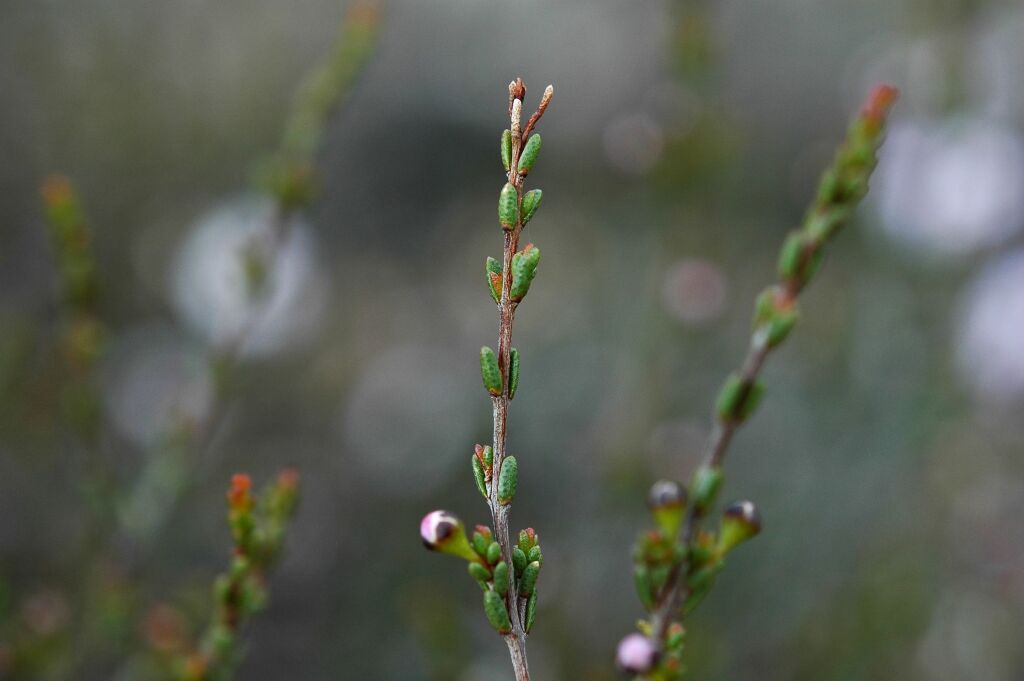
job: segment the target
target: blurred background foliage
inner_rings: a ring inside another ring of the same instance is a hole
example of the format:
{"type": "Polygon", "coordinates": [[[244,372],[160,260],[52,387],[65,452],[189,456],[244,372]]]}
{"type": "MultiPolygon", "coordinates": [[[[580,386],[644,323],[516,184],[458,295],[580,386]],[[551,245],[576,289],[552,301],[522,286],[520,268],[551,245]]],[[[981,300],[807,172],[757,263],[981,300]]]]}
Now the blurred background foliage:
{"type": "Polygon", "coordinates": [[[554,1],[391,0],[383,10],[375,55],[320,141],[318,200],[293,216],[257,319],[246,284],[245,246],[267,229],[271,206],[249,179],[280,141],[290,103],[305,75],[328,53],[346,8],[334,0],[121,3],[108,0],[13,0],[0,7],[0,604],[0,679],[160,679],[153,657],[187,647],[209,613],[209,582],[227,558],[222,489],[235,469],[264,480],[285,463],[301,468],[305,492],[265,613],[251,625],[243,679],[508,679],[506,651],[481,618],[471,579],[423,553],[415,529],[424,507],[449,507],[471,523],[486,520],[466,462],[474,444],[490,437],[489,407],[476,371],[477,348],[495,340],[496,318],[483,281],[483,259],[501,250],[493,203],[503,180],[497,151],[510,77],[523,75],[532,102],[549,81],[558,92],[543,125],[545,161],[530,179],[546,196],[527,236],[544,249],[544,265],[516,327],[524,367],[508,443],[522,470],[513,522],[539,528],[547,561],[530,661],[538,679],[612,679],[613,646],[642,612],[631,589],[629,546],[645,523],[644,494],[656,477],[684,478],[700,454],[713,392],[743,354],[753,297],[772,277],[777,246],[799,217],[856,104],[878,79],[903,89],[871,195],[804,300],[802,324],[767,368],[768,398],[730,454],[726,495],[753,498],[762,508],[767,532],[737,555],[689,626],[693,678],[1006,680],[1024,676],[1024,425],[1024,94],[1024,9],[1014,0],[554,1]],[[39,196],[43,178],[56,171],[71,177],[93,236],[95,293],[71,300],[58,283],[65,253],[54,245],[39,196]],[[77,375],[67,341],[87,355],[94,412],[74,410],[77,375]],[[72,334],[75,299],[96,323],[72,334]],[[214,360],[235,342],[231,372],[214,360]]]}

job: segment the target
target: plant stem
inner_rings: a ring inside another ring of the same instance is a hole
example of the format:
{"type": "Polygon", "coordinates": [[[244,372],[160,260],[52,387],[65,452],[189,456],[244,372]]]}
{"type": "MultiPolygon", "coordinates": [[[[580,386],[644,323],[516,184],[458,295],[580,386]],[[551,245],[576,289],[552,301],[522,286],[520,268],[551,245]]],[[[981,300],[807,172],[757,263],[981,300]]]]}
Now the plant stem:
{"type": "MultiPolygon", "coordinates": [[[[520,78],[509,84],[509,113],[512,144],[507,181],[515,187],[518,207],[516,224],[504,233],[503,267],[502,272],[503,283],[499,303],[499,330],[498,359],[502,380],[502,393],[492,398],[493,410],[493,472],[488,501],[494,523],[495,539],[501,547],[503,561],[513,566],[512,551],[508,522],[511,504],[501,504],[496,482],[506,455],[506,446],[510,379],[509,374],[512,328],[517,302],[511,299],[512,278],[512,258],[517,251],[523,224],[521,210],[525,177],[518,172],[519,158],[526,139],[547,108],[553,91],[550,87],[546,90],[535,113],[530,117],[524,130],[522,126],[522,101],[526,89],[520,78]]],[[[526,633],[524,625],[524,611],[520,604],[517,585],[514,577],[505,600],[513,630],[504,636],[511,658],[516,681],[530,681],[526,648],[526,633]]]]}
{"type": "MultiPolygon", "coordinates": [[[[660,646],[673,619],[673,615],[685,601],[690,592],[685,579],[679,579],[688,571],[689,561],[684,559],[673,567],[651,619],[651,641],[660,646]]],[[[714,426],[705,446],[704,463],[711,467],[720,467],[733,437],[741,421],[716,419],[714,426]]],[[[741,379],[744,385],[751,386],[755,384],[770,350],[766,332],[757,332],[752,336],[749,349],[741,370],[741,379]]],[[[691,505],[687,513],[682,532],[682,544],[688,547],[699,530],[701,518],[695,505],[691,505]]],[[[787,301],[793,301],[796,293],[787,287],[785,294],[787,301]]]]}
{"type": "MultiPolygon", "coordinates": [[[[516,225],[504,233],[503,268],[503,283],[499,306],[499,331],[498,360],[503,382],[501,395],[492,397],[493,413],[493,475],[488,501],[494,523],[495,539],[501,547],[503,560],[509,565],[513,564],[508,522],[511,505],[500,503],[496,481],[506,454],[509,391],[508,368],[510,362],[512,327],[516,305],[510,296],[512,281],[512,258],[517,249],[522,226],[521,215],[518,216],[516,225]]],[[[506,597],[506,604],[513,630],[504,636],[509,652],[517,681],[530,681],[526,649],[526,635],[518,605],[518,588],[510,588],[506,597]]],[[[517,173],[518,161],[522,146],[520,127],[521,98],[513,98],[510,114],[512,137],[512,149],[508,181],[516,188],[518,204],[522,201],[523,178],[517,173]]],[[[521,87],[521,80],[510,85],[510,94],[513,87],[521,87]]]]}

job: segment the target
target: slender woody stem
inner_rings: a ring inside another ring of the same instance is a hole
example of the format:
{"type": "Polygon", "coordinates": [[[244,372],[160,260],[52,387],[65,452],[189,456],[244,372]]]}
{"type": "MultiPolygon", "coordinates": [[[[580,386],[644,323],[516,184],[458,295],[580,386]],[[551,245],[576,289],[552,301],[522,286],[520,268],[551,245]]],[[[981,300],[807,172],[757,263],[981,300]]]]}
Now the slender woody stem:
{"type": "MultiPolygon", "coordinates": [[[[499,305],[499,332],[498,359],[502,380],[502,393],[492,398],[493,410],[493,469],[495,482],[506,455],[507,426],[509,398],[509,374],[512,328],[517,303],[511,299],[512,277],[512,259],[517,250],[523,225],[521,211],[517,211],[517,223],[504,233],[503,267],[502,272],[503,281],[499,305]]],[[[505,598],[513,630],[505,637],[517,681],[530,681],[526,649],[526,635],[523,612],[519,606],[518,585],[513,584],[505,598]]],[[[518,164],[524,141],[524,133],[521,126],[522,104],[525,88],[520,78],[509,85],[510,103],[509,110],[512,145],[508,176],[508,182],[516,188],[518,206],[522,205],[524,178],[518,171],[518,164]]],[[[498,496],[498,484],[491,482],[488,502],[494,523],[495,539],[501,547],[503,560],[509,565],[513,564],[508,520],[511,506],[500,502],[498,496]]],[[[549,90],[528,122],[526,136],[543,114],[551,97],[549,90]]]]}
{"type": "MultiPolygon", "coordinates": [[[[888,111],[896,99],[897,91],[890,86],[880,85],[872,92],[859,116],[850,127],[834,161],[821,180],[817,196],[798,233],[791,235],[797,239],[796,257],[792,261],[780,259],[780,273],[782,277],[774,305],[784,308],[793,306],[800,292],[812,276],[825,241],[833,236],[866,192],[868,179],[875,165],[877,152],[888,111]]],[[[699,535],[703,509],[697,504],[690,504],[682,531],[682,543],[688,549],[684,559],[675,564],[657,600],[651,621],[651,642],[660,650],[674,615],[685,603],[690,591],[687,581],[691,567],[689,548],[699,535]]],[[[755,331],[739,377],[741,390],[736,403],[741,406],[749,397],[768,354],[772,348],[768,329],[760,325],[755,331]]],[[[717,418],[705,450],[705,465],[711,468],[720,468],[733,435],[743,419],[733,414],[717,418]]]]}
{"type": "MultiPolygon", "coordinates": [[[[651,619],[651,640],[660,647],[675,614],[689,594],[689,589],[684,578],[689,568],[689,560],[684,560],[673,567],[651,619]]],[[[716,420],[705,447],[704,463],[711,467],[720,467],[733,436],[741,422],[737,420],[716,420]]],[[[770,350],[766,333],[755,332],[741,370],[741,380],[748,389],[755,384],[770,350]]],[[[682,532],[683,546],[689,546],[700,528],[701,517],[695,505],[691,505],[687,513],[682,532]]],[[[788,301],[795,298],[795,293],[788,289],[785,294],[788,301]]]]}

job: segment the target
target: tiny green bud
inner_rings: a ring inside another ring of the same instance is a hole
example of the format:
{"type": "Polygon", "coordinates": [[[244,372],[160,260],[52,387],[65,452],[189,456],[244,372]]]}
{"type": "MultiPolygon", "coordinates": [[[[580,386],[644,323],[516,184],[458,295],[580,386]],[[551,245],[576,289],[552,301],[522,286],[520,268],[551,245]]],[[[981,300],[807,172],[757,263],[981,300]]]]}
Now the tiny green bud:
{"type": "Polygon", "coordinates": [[[516,348],[511,348],[510,355],[509,382],[509,399],[513,399],[515,395],[519,381],[520,361],[520,356],[516,348]]]}
{"type": "Polygon", "coordinates": [[[507,129],[502,132],[500,147],[501,158],[504,169],[506,172],[510,170],[511,158],[512,140],[511,131],[507,129]]]}
{"type": "Polygon", "coordinates": [[[712,505],[722,483],[723,475],[720,467],[713,467],[706,465],[702,465],[695,470],[691,482],[689,495],[695,511],[699,515],[703,515],[712,505]]]}
{"type": "Polygon", "coordinates": [[[527,554],[527,558],[529,562],[542,562],[542,554],[541,549],[539,545],[536,545],[531,548],[527,554]]]}
{"type": "Polygon", "coordinates": [[[518,166],[518,170],[519,174],[524,175],[528,174],[535,163],[541,147],[541,138],[539,134],[532,134],[529,138],[521,151],[518,166]]]}
{"type": "Polygon", "coordinates": [[[488,498],[486,479],[486,474],[482,463],[478,457],[475,454],[471,456],[474,479],[477,487],[481,494],[485,499],[488,498]]]}
{"type": "Polygon", "coordinates": [[[648,495],[648,506],[655,520],[665,537],[674,537],[678,532],[687,502],[686,493],[682,486],[673,481],[662,480],[655,483],[651,488],[648,495]]]}
{"type": "Polygon", "coordinates": [[[429,549],[457,556],[472,561],[477,561],[478,557],[470,545],[465,533],[464,525],[454,514],[440,509],[427,514],[421,521],[420,532],[425,546],[429,549]]]}
{"type": "Polygon", "coordinates": [[[756,332],[762,329],[766,336],[766,341],[769,348],[774,348],[786,338],[798,320],[798,310],[795,302],[782,288],[773,286],[764,290],[757,298],[753,323],[756,332]]]}
{"type": "Polygon", "coordinates": [[[519,595],[523,597],[528,597],[533,594],[541,566],[539,562],[534,561],[529,563],[524,569],[522,576],[519,582],[519,595]]]}
{"type": "Polygon", "coordinates": [[[525,552],[516,545],[512,550],[512,558],[514,570],[517,577],[521,575],[528,561],[525,552]]]}
{"type": "Polygon", "coordinates": [[[493,628],[500,634],[506,634],[511,632],[511,625],[504,598],[494,591],[489,590],[484,592],[484,608],[487,619],[493,628]]]}
{"type": "Polygon", "coordinates": [[[522,205],[522,219],[523,225],[526,225],[532,218],[541,204],[542,196],[542,190],[538,189],[532,189],[524,194],[522,205]]]}
{"type": "Polygon", "coordinates": [[[488,582],[491,577],[491,575],[487,568],[477,562],[472,562],[468,564],[468,572],[480,585],[485,591],[488,587],[488,582]]]}
{"type": "Polygon", "coordinates": [[[486,468],[489,469],[493,466],[493,448],[489,445],[483,447],[483,460],[486,468]]]}
{"type": "Polygon", "coordinates": [[[511,265],[513,277],[510,292],[510,298],[515,301],[521,301],[526,295],[535,276],[540,257],[540,251],[532,243],[526,245],[522,251],[513,256],[511,265]]]}
{"type": "Polygon", "coordinates": [[[533,528],[527,528],[520,531],[518,539],[518,545],[520,549],[527,553],[539,542],[535,531],[533,528]]]}
{"type": "Polygon", "coordinates": [[[504,229],[509,230],[513,229],[517,225],[518,209],[518,195],[515,187],[510,183],[506,183],[502,189],[499,196],[498,212],[499,222],[504,229]]]}
{"type": "Polygon", "coordinates": [[[525,621],[524,626],[526,633],[530,632],[534,623],[536,615],[536,607],[538,595],[535,589],[533,593],[530,597],[527,602],[525,610],[525,621]]]}
{"type": "Polygon", "coordinates": [[[494,590],[498,593],[503,596],[507,595],[509,584],[509,569],[506,561],[500,561],[495,566],[493,572],[493,580],[494,590]]]}
{"type": "Polygon", "coordinates": [[[720,391],[716,401],[716,411],[718,418],[724,421],[742,422],[756,409],[763,395],[764,389],[760,382],[749,383],[736,373],[729,375],[720,391]]]}
{"type": "Polygon", "coordinates": [[[739,501],[731,504],[724,510],[722,518],[716,550],[720,555],[726,553],[737,545],[757,535],[761,530],[762,524],[760,514],[755,505],[749,501],[739,501]]]}
{"type": "Polygon", "coordinates": [[[495,541],[490,544],[487,550],[486,558],[488,563],[492,565],[496,564],[501,558],[501,546],[495,541]]]}
{"type": "Polygon", "coordinates": [[[486,273],[488,288],[492,298],[496,303],[500,303],[501,291],[503,286],[502,269],[502,263],[493,257],[488,257],[486,261],[486,273]]]}
{"type": "Polygon", "coordinates": [[[517,461],[514,456],[508,456],[503,460],[498,481],[498,497],[501,504],[506,505],[512,502],[516,492],[518,476],[518,468],[517,461]]]}
{"type": "Polygon", "coordinates": [[[496,354],[490,347],[484,346],[480,352],[480,366],[483,383],[488,392],[494,396],[499,396],[502,391],[502,378],[498,366],[498,360],[496,354]]]}

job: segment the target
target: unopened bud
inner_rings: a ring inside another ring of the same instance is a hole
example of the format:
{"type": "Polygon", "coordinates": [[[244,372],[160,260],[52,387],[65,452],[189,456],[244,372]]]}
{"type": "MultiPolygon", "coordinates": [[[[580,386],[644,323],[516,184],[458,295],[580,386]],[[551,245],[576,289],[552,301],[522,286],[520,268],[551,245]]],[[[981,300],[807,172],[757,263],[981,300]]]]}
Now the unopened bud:
{"type": "Polygon", "coordinates": [[[469,543],[461,520],[452,513],[442,510],[436,510],[424,516],[421,521],[420,528],[421,537],[425,546],[429,549],[457,556],[472,561],[480,560],[469,543]]]}
{"type": "Polygon", "coordinates": [[[632,633],[621,640],[617,648],[616,661],[617,666],[623,671],[634,674],[647,674],[655,668],[659,655],[655,646],[648,638],[638,633],[632,633]]]}
{"type": "Polygon", "coordinates": [[[729,505],[723,512],[717,547],[719,553],[724,554],[737,545],[756,536],[761,531],[762,525],[760,513],[752,502],[744,500],[735,502],[729,505]]]}

